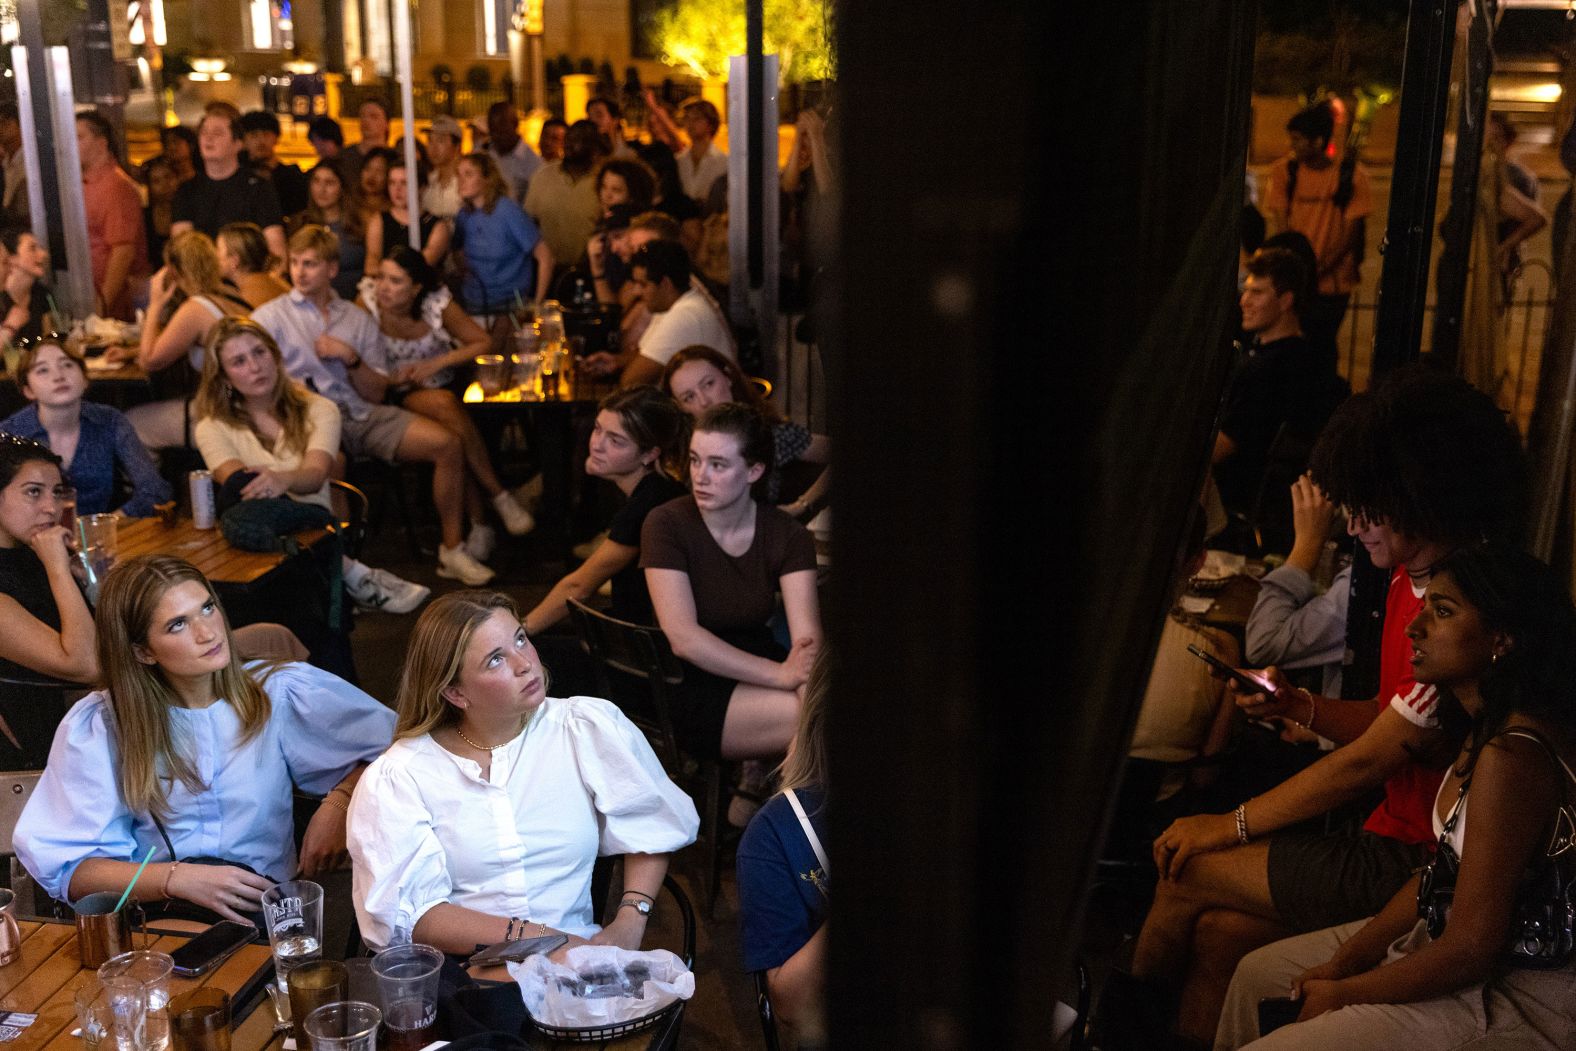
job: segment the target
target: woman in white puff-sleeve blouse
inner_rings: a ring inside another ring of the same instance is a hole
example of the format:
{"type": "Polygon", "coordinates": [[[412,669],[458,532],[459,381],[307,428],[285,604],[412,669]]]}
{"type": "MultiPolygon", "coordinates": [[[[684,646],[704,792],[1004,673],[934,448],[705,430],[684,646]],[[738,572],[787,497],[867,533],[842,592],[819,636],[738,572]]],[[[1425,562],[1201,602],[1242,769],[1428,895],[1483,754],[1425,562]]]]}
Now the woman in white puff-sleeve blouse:
{"type": "Polygon", "coordinates": [[[546,678],[512,601],[501,593],[462,591],[442,596],[423,611],[412,636],[399,691],[396,741],[361,778],[350,807],[348,844],[354,865],[354,895],[362,936],[379,948],[410,939],[457,955],[510,938],[564,932],[571,946],[585,941],[638,949],[671,852],[695,841],[699,820],[693,803],[666,775],[642,733],[610,702],[590,697],[548,698],[546,678]],[[597,925],[589,890],[594,860],[600,855],[624,854],[624,891],[616,915],[605,929],[597,925]]]}

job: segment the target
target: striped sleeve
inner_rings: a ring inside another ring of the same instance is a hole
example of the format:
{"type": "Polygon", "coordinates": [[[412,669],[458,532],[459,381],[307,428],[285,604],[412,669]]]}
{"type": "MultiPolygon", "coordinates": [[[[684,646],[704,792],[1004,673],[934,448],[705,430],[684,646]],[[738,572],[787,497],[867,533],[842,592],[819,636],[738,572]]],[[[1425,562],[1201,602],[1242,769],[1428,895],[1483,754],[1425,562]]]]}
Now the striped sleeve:
{"type": "Polygon", "coordinates": [[[1438,694],[1435,686],[1414,682],[1403,682],[1400,689],[1391,699],[1390,706],[1409,721],[1418,726],[1427,729],[1432,729],[1439,726],[1437,715],[1438,694]]]}

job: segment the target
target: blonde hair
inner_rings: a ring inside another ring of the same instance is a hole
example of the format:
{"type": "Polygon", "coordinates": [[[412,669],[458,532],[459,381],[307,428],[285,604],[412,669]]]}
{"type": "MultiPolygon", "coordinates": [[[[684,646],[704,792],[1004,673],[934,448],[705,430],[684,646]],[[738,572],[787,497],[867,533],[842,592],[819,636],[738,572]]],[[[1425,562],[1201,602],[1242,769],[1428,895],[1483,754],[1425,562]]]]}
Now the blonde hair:
{"type": "Polygon", "coordinates": [[[249,318],[230,316],[222,319],[215,325],[206,343],[200,382],[195,401],[197,419],[211,418],[230,426],[250,430],[264,448],[271,448],[271,442],[262,435],[251,415],[244,407],[244,400],[229,381],[220,358],[221,348],[232,339],[244,335],[251,335],[270,353],[274,362],[276,375],[271,397],[272,408],[281,425],[285,451],[305,453],[311,434],[308,399],[303,388],[286,373],[278,344],[264,327],[249,318]]]}
{"type": "Polygon", "coordinates": [[[506,594],[481,590],[462,590],[444,595],[430,603],[421,615],[410,638],[398,691],[395,739],[422,736],[459,721],[459,711],[442,696],[442,691],[457,682],[464,654],[477,627],[498,610],[506,611],[517,621],[521,619],[517,604],[506,594]]]}
{"type": "Polygon", "coordinates": [[[219,612],[229,647],[228,665],[212,674],[214,695],[230,703],[241,725],[240,744],[260,734],[270,717],[271,703],[260,682],[242,668],[221,603],[206,578],[191,563],[166,555],[142,555],[116,566],[104,580],[96,613],[97,653],[113,718],[112,731],[119,753],[118,782],[122,799],[130,810],[162,818],[170,816],[164,779],[178,780],[195,792],[206,789],[190,756],[177,750],[168,709],[181,703],[159,669],[138,659],[136,648],[146,644],[156,608],[171,587],[189,581],[200,583],[219,612]]]}
{"type": "MultiPolygon", "coordinates": [[[[485,213],[490,214],[499,199],[510,196],[508,186],[494,158],[487,151],[479,150],[467,154],[460,158],[460,163],[470,163],[477,168],[484,181],[483,202],[479,209],[485,213]]],[[[465,207],[473,207],[467,202],[465,207]]]]}
{"type": "Polygon", "coordinates": [[[825,793],[829,791],[826,726],[832,675],[831,649],[824,642],[807,680],[798,726],[791,750],[781,766],[779,791],[817,787],[825,793]]]}
{"type": "Polygon", "coordinates": [[[164,248],[164,260],[181,279],[199,294],[215,293],[229,297],[230,293],[225,289],[215,243],[207,234],[197,230],[188,230],[170,239],[164,248]]]}
{"type": "Polygon", "coordinates": [[[291,256],[309,251],[316,253],[322,262],[339,262],[340,239],[327,226],[314,223],[307,223],[295,231],[289,239],[287,247],[291,256]]]}

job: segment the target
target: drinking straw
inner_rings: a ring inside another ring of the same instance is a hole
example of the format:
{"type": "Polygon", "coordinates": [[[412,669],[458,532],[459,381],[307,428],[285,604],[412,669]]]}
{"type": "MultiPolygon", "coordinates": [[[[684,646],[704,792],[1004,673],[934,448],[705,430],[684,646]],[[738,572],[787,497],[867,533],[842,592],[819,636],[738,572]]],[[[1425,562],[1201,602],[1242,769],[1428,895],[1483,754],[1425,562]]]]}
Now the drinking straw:
{"type": "Polygon", "coordinates": [[[132,890],[157,848],[156,844],[151,846],[122,895],[112,912],[118,912],[126,902],[132,890]]]}

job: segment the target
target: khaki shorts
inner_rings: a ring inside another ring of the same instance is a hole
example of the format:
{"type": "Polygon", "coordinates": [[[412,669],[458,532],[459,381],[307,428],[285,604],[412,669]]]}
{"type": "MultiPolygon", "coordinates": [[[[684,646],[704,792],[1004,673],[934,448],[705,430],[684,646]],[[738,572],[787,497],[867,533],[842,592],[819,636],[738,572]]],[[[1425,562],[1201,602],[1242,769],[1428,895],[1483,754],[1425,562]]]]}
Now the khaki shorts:
{"type": "Polygon", "coordinates": [[[342,421],[341,444],[350,457],[373,457],[392,464],[396,461],[396,454],[404,435],[415,417],[411,412],[394,406],[379,405],[373,407],[369,415],[362,420],[353,420],[347,414],[342,421]]]}

